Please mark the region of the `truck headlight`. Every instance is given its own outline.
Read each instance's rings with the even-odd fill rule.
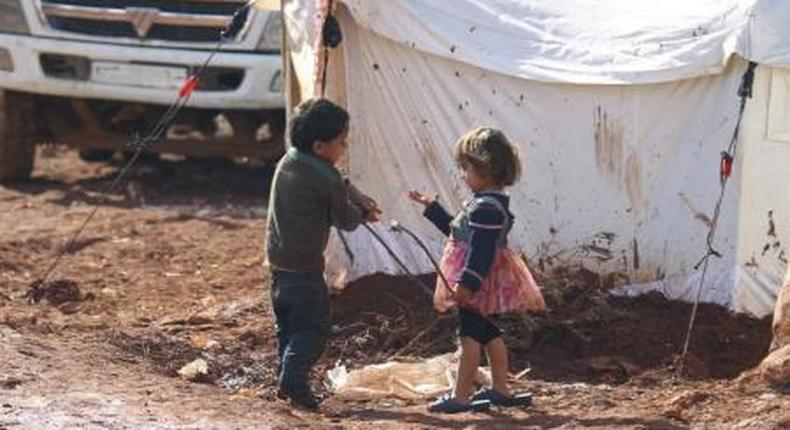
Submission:
[[[278,10],[269,12],[262,36],[257,46],[258,50],[269,51],[276,51],[278,52],[282,50],[282,34],[283,28],[282,13]]]
[[[23,33],[29,33],[29,28],[26,21],[24,10],[23,10],[19,0],[0,0],[0,32]]]

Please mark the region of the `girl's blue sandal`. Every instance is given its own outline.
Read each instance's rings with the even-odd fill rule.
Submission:
[[[497,406],[508,407],[528,406],[532,404],[532,393],[527,392],[515,394],[511,397],[509,397],[493,389],[485,389],[478,392],[472,399],[473,401],[482,400],[487,400],[492,404]]]
[[[445,413],[452,414],[472,411],[479,412],[489,410],[491,403],[489,400],[472,399],[469,403],[465,404],[458,401],[450,394],[446,394],[428,405],[428,411],[436,413]]]

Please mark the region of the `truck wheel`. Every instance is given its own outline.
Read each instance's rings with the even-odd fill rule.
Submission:
[[[34,113],[35,103],[33,96],[14,92],[0,90],[0,181],[10,181],[27,179],[32,171],[34,158],[37,129]]]

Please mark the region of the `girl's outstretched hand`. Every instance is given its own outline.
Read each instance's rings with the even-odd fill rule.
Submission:
[[[427,206],[433,203],[436,199],[436,197],[431,197],[416,190],[411,190],[408,192],[408,196],[411,200],[421,204],[424,206]]]

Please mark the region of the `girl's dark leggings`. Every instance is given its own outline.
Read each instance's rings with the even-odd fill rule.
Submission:
[[[459,337],[469,337],[482,345],[486,345],[490,342],[503,334],[502,330],[489,319],[484,318],[478,314],[474,312],[460,308],[458,313],[459,325]]]

